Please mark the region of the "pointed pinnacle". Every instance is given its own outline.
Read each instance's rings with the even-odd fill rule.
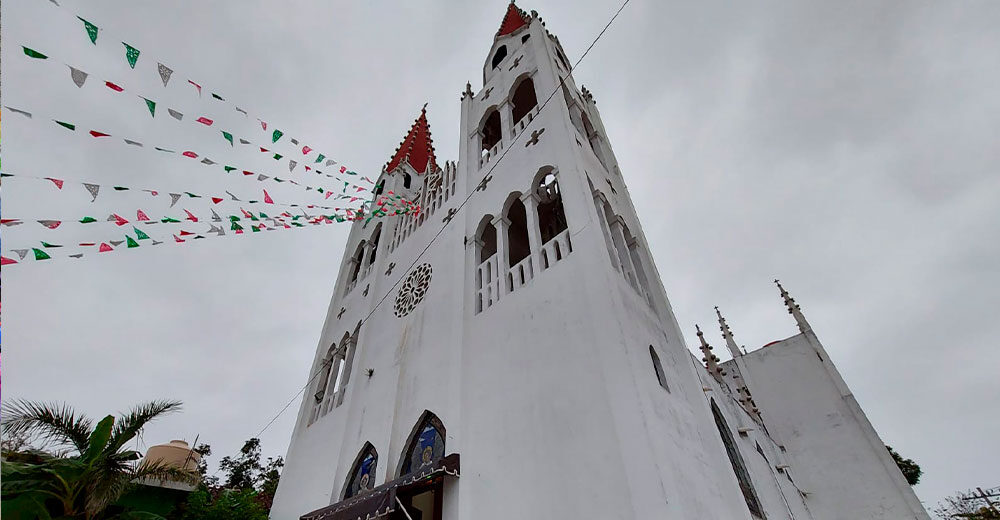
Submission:
[[[725,319],[722,315],[717,305],[715,308],[723,338],[725,339],[728,348],[735,359],[743,354],[736,343],[733,335]]]
[[[774,282],[778,287],[788,311],[795,319],[800,332],[804,333],[811,330],[811,327],[803,315],[799,306],[786,290],[783,287],[778,279],[775,279]]]

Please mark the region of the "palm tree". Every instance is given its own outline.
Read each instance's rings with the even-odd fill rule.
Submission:
[[[156,462],[139,462],[141,453],[126,448],[127,444],[141,434],[147,423],[162,415],[180,410],[181,403],[176,401],[154,401],[138,405],[118,418],[108,415],[94,426],[90,418],[76,412],[68,405],[17,400],[3,405],[2,431],[5,437],[30,437],[59,450],[53,453],[38,450],[4,455],[0,477],[0,502],[4,516],[11,518],[61,518],[95,520],[106,517],[108,506],[115,503],[137,480],[145,478],[191,482],[197,482],[197,473]],[[155,515],[143,514],[142,518],[160,518]]]

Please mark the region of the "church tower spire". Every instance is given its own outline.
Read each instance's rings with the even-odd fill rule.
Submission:
[[[800,307],[783,287],[778,279],[773,280],[779,289],[780,293],[789,312],[795,319],[800,332],[804,333],[812,330],[810,324],[809,324],[801,311]]]
[[[728,347],[734,359],[743,355],[743,353],[735,342],[734,337],[724,317],[722,315],[717,305],[714,309],[715,309],[718,319],[720,325],[720,329]]]
[[[718,380],[722,381],[722,376],[726,375],[725,370],[718,364],[719,358],[712,353],[712,348],[707,342],[704,337],[704,335],[699,326],[696,324],[697,335],[700,342],[700,349],[703,355],[703,360],[709,373]]]

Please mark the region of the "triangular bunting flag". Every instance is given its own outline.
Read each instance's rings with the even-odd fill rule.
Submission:
[[[203,158],[201,162],[202,164],[211,165],[217,164],[216,162],[206,157],[207,158]]]
[[[259,174],[257,180],[260,181],[264,181],[268,179],[270,177],[262,174]]]
[[[234,136],[230,133],[225,131],[220,132],[222,133],[225,139],[229,142],[231,146],[234,146],[233,137]]]
[[[274,202],[265,189],[264,191],[263,189],[264,195],[264,202],[268,204],[274,204]]]
[[[11,111],[17,113],[26,117],[30,119],[32,118],[32,114],[29,112],[11,107],[10,106],[6,106],[4,107]]]
[[[71,77],[73,81],[77,86],[82,88],[88,76],[88,73],[70,66],[69,67],[71,70]]]
[[[83,253],[75,253],[77,254],[72,254],[68,255],[69,257],[78,259],[83,257]]]
[[[257,120],[261,123],[262,129],[266,131],[267,127],[267,123],[259,119]]]
[[[149,99],[145,98],[143,98],[147,105],[151,114],[151,116],[155,117],[155,111],[156,103],[153,101]]]
[[[224,171],[225,169],[226,173],[230,172],[236,169],[235,167],[230,166],[226,165],[225,167],[224,165]]]
[[[52,258],[47,254],[47,253],[40,249],[34,248],[32,248],[32,253],[33,251],[35,260],[43,260]]]
[[[248,116],[248,113],[243,109],[237,106],[236,108],[235,106],[236,111],[243,113],[246,116]]]
[[[50,178],[52,177],[46,177],[45,179],[50,181],[54,183],[58,189],[62,189],[64,181],[60,179]]]
[[[150,220],[148,216],[140,209],[137,210],[136,219],[138,221],[148,221]]]
[[[174,193],[170,193],[171,201],[170,207],[173,207],[180,198],[182,194]]]
[[[239,201],[240,199],[227,190],[226,193],[235,201]]]
[[[125,241],[119,240],[109,240],[110,244],[116,247],[124,242]]]
[[[197,90],[199,94],[199,96],[201,96],[202,88],[199,84],[192,81],[193,80],[188,80],[189,83],[196,87]]]
[[[181,154],[183,155],[190,158],[197,158],[198,156],[198,154],[192,151],[186,151]]]
[[[316,159],[315,162],[316,163],[320,163],[325,157],[325,155],[323,154],[319,154]]]
[[[279,130],[275,129],[273,132],[272,137],[272,143],[276,143],[280,138],[283,134],[283,132]]]
[[[212,202],[216,204],[217,204],[225,199],[222,198],[216,197],[211,197]]]
[[[132,69],[134,69],[138,58],[140,53],[139,50],[124,42],[122,42],[126,49],[126,58],[128,63]]]
[[[298,139],[292,138],[290,140],[293,145],[298,145],[299,143]]]
[[[171,75],[173,71],[161,63],[158,63],[158,71],[164,86],[166,87]]]
[[[297,164],[297,162],[293,160],[290,160],[289,163],[289,169],[290,173],[294,169]]]
[[[124,142],[127,144],[141,147],[143,146],[142,143],[135,141],[130,140],[128,139],[124,139]]]
[[[114,83],[109,81],[105,81],[106,86],[111,89],[117,92],[123,92],[124,88]]]
[[[212,97],[221,101],[225,101],[222,97],[215,93],[211,93],[211,95]]]
[[[37,222],[45,227],[49,229],[54,229],[58,228],[62,221],[56,220],[38,220]]]
[[[86,216],[79,220],[79,223],[92,223],[98,221],[94,218],[89,216]]]
[[[139,246],[138,242],[137,242],[129,236],[127,234],[126,239],[126,243],[128,248],[132,248],[139,247]]]
[[[217,222],[218,222],[222,221],[221,217],[215,212],[215,210],[210,208],[210,210],[212,214],[212,221]]]
[[[99,247],[99,252],[109,252],[113,250],[113,248],[106,243],[102,242]]]
[[[27,47],[22,46],[25,55],[32,58],[39,59],[47,59],[47,56],[39,52],[34,50]]]
[[[249,145],[250,143],[251,142],[245,139],[241,138],[238,140],[244,145]]]
[[[134,230],[138,239],[141,240],[150,238],[146,233],[139,229],[134,227]]]
[[[198,222],[198,218],[194,215],[188,210],[184,209],[184,210],[187,215],[187,220],[189,220],[193,222]]]
[[[168,108],[168,112],[171,116],[180,121],[183,117],[183,114],[173,109]]]
[[[273,157],[274,160],[280,160],[283,156],[280,154],[275,153]]]
[[[95,184],[83,183],[85,187],[92,196],[92,200],[91,203],[95,201],[98,195],[100,187],[99,185]]]
[[[44,241],[41,241],[42,246],[46,248],[58,248],[63,247],[62,245],[52,244],[49,243]]]
[[[26,256],[29,251],[29,249],[14,249],[11,251],[13,251],[17,254],[18,254],[20,260],[24,260]]]
[[[95,138],[111,136],[109,134],[94,130],[91,130],[89,133]]]
[[[303,146],[302,151],[303,155],[307,155],[312,149],[308,146]]]
[[[175,219],[171,217],[165,217],[160,220],[160,222],[165,223],[180,223],[180,220]]]
[[[99,28],[81,17],[76,17],[84,23],[85,29],[92,44],[96,45]]]
[[[213,124],[213,120],[202,116],[203,117],[199,117],[196,121],[200,123],[207,125],[205,126],[210,126]]]
[[[0,265],[6,265],[19,263],[17,261],[6,257],[0,256]]]

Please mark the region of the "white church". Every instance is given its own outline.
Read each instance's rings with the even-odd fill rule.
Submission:
[[[297,419],[270,517],[276,520],[703,519],[794,520],[930,519],[793,299],[777,286],[801,333],[750,352],[740,349],[721,313],[718,321],[732,360],[720,362],[700,329],[701,361],[691,355],[674,316],[592,95],[574,82],[569,59],[536,12],[526,13],[511,3],[483,66],[483,86],[475,93],[468,84],[462,97],[459,162],[437,162],[425,111],[421,113],[375,183],[379,195],[401,195],[421,206],[422,212],[354,222]]]

